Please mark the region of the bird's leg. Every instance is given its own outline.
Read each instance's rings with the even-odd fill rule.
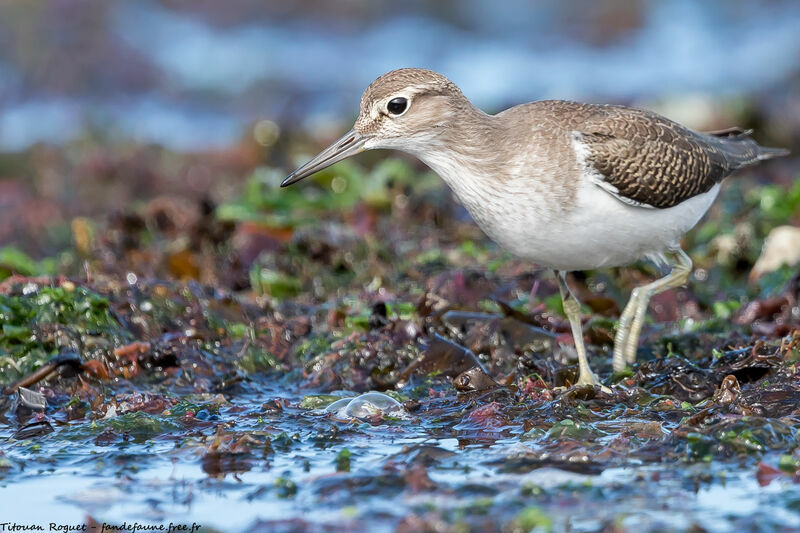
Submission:
[[[643,325],[649,302],[652,297],[669,289],[679,287],[687,283],[692,269],[692,260],[681,248],[674,251],[675,259],[672,270],[667,276],[642,287],[641,294],[637,301],[635,312],[624,350],[626,363],[632,364],[635,360],[639,337]]]
[[[614,345],[613,368],[616,373],[624,370],[626,364],[631,364],[635,361],[639,338],[650,299],[655,295],[670,289],[684,285],[688,280],[692,266],[692,262],[689,256],[679,248],[672,251],[675,256],[671,271],[667,276],[633,290],[631,297],[620,318]]]
[[[557,271],[556,275],[562,300],[564,311],[570,323],[579,362],[579,376],[576,385],[589,385],[594,386],[600,383],[589,367],[584,344],[580,314],[580,304],[570,289],[566,281],[566,271]]]
[[[638,287],[633,289],[631,296],[620,317],[614,342],[613,359],[613,366],[614,372],[618,372],[623,371],[627,362],[625,354],[625,349],[627,339],[631,330],[633,320],[637,307],[637,301],[641,298],[643,287]]]

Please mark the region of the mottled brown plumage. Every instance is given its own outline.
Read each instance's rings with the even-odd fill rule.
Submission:
[[[786,150],[763,148],[751,139],[748,132],[736,128],[714,133],[697,133],[654,113],[625,107],[593,105],[591,114],[578,124],[574,134],[577,141],[583,143],[588,150],[587,162],[601,175],[604,182],[615,189],[618,197],[636,204],[660,208],[672,207],[694,196],[706,192],[734,171],[762,160],[788,154]]]

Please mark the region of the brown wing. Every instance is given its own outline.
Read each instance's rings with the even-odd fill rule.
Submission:
[[[612,106],[599,106],[573,133],[574,140],[585,148],[585,164],[595,171],[597,183],[622,201],[634,205],[657,208],[668,208],[707,191],[735,170],[754,162],[781,154],[777,151],[759,147],[744,130],[734,129],[705,134],[695,132],[656,114],[631,108]]]

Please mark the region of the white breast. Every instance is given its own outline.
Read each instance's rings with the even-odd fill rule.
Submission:
[[[487,176],[476,175],[466,167],[455,168],[452,158],[426,154],[421,158],[445,180],[482,230],[494,241],[514,255],[546,268],[562,270],[584,270],[620,266],[645,258],[658,259],[665,250],[677,245],[681,237],[699,221],[716,198],[720,185],[716,185],[709,191],[668,209],[638,207],[624,203],[599,186],[587,174],[580,178],[572,205],[562,205],[563,200],[550,195],[544,184],[553,180],[515,179],[503,184]]]

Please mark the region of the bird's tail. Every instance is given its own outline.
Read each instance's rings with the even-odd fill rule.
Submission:
[[[790,155],[789,149],[766,147],[757,144],[750,136],[753,131],[735,127],[727,129],[705,133],[717,140],[717,145],[725,155],[727,161],[733,170],[754,164],[760,161]]]
[[[759,152],[758,157],[759,160],[764,160],[791,155],[788,149],[781,148],[765,147],[758,145]]]

